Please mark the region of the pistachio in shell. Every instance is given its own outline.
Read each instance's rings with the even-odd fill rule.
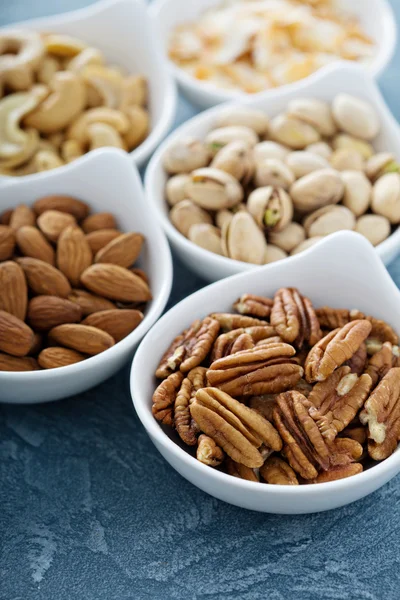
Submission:
[[[211,162],[210,167],[219,169],[228,173],[241,182],[246,183],[251,180],[254,173],[255,166],[252,152],[247,143],[240,141],[233,141],[220,149]]]
[[[174,205],[170,212],[170,219],[173,224],[180,233],[187,237],[190,229],[192,225],[201,223],[212,224],[212,217],[204,210],[189,200],[184,200]]]
[[[230,126],[243,126],[252,129],[257,135],[262,136],[266,134],[269,126],[269,120],[266,114],[262,110],[241,106],[231,106],[233,107],[228,107],[221,111],[219,116],[215,124],[218,128]]]
[[[372,157],[374,153],[374,149],[370,143],[366,141],[344,133],[340,133],[333,138],[332,142],[332,146],[334,150],[339,150],[343,149],[350,150],[355,150],[366,160]]]
[[[331,156],[333,151],[331,147],[327,142],[321,141],[306,146],[305,150],[312,153],[322,157],[329,161],[330,157]]]
[[[380,123],[379,118],[375,110],[371,104],[355,96],[345,93],[340,93],[334,99],[332,105],[332,111],[334,119],[339,129],[355,137],[366,140],[371,140],[375,138],[379,132],[380,128]]]
[[[303,151],[294,151],[287,155],[285,161],[288,166],[295,177],[297,179],[306,175],[314,171],[329,167],[329,162],[320,155],[305,150]]]
[[[315,211],[305,218],[303,225],[308,236],[310,237],[325,236],[340,230],[353,230],[355,226],[356,220],[354,214],[346,207],[339,205],[332,205],[323,207]]]
[[[336,126],[332,116],[330,105],[326,102],[315,98],[296,98],[289,102],[287,111],[288,115],[304,121],[312,126],[323,136],[331,137],[336,131]]]
[[[286,252],[277,246],[276,246],[272,244],[268,243],[265,251],[264,260],[264,264],[267,264],[281,260],[287,257],[288,256]]]
[[[392,224],[398,224],[400,221],[400,173],[387,173],[379,178],[373,186],[372,199],[371,207],[374,213],[387,217]]]
[[[365,170],[367,175],[372,181],[376,181],[380,177],[385,174],[390,173],[400,173],[400,164],[396,160],[393,154],[389,152],[381,152],[373,156],[367,161]]]
[[[270,140],[266,141],[260,142],[254,146],[253,151],[254,160],[256,164],[261,161],[268,159],[275,159],[283,161],[290,152],[291,151],[288,147],[273,141]]]
[[[191,137],[187,137],[178,141],[168,148],[163,157],[163,164],[166,171],[171,174],[188,173],[194,170],[208,165],[210,159],[210,155],[203,142],[200,141]]]
[[[356,217],[363,215],[368,209],[371,202],[372,186],[369,180],[363,172],[358,171],[346,170],[341,173],[341,177],[345,187],[343,199],[342,201],[343,205],[352,211]]]
[[[234,141],[240,141],[247,144],[251,148],[255,146],[259,140],[258,136],[253,130],[248,127],[242,126],[228,126],[226,127],[221,127],[213,130],[208,133],[205,139],[205,145],[209,153],[214,156],[226,145]]]
[[[229,223],[232,218],[234,213],[231,211],[227,209],[221,209],[216,212],[215,217],[215,222],[217,227],[221,229],[224,227],[225,223]]]
[[[199,223],[191,226],[188,233],[188,239],[200,247],[216,254],[222,255],[221,234],[220,230],[216,227],[212,225],[204,223]]]
[[[355,227],[355,231],[361,234],[369,240],[373,246],[376,246],[383,242],[390,234],[391,228],[389,220],[385,216],[371,214],[367,214],[358,218]]]
[[[233,207],[241,202],[243,198],[243,189],[239,183],[233,176],[226,172],[215,168],[202,168],[191,172],[190,179],[186,186],[186,192],[188,196],[194,203],[203,208],[209,210],[218,210]]]
[[[166,195],[169,206],[173,206],[187,197],[186,192],[186,186],[190,179],[189,174],[179,174],[175,175],[168,180],[166,186]]]
[[[290,193],[295,209],[303,213],[309,212],[330,204],[336,204],[342,199],[344,191],[344,185],[339,173],[331,168],[318,170],[308,174],[294,182],[290,189]]]
[[[266,159],[257,163],[255,173],[255,184],[257,187],[268,186],[276,186],[285,189],[289,189],[290,185],[295,181],[295,176],[289,167],[282,161],[278,159]]]
[[[303,226],[295,222],[290,222],[285,228],[280,231],[272,231],[268,233],[268,242],[270,242],[284,251],[289,253],[300,244],[305,240],[306,236],[305,231]]]
[[[310,248],[320,241],[324,239],[324,236],[317,236],[306,239],[302,242],[296,247],[291,251],[290,255],[293,256],[302,252],[309,249]]]
[[[283,188],[268,186],[255,189],[249,196],[247,203],[247,209],[259,226],[265,230],[276,231],[280,231],[286,227],[292,219],[293,215],[293,206],[292,201],[289,195]]]
[[[334,151],[330,159],[331,167],[339,171],[349,170],[356,171],[364,171],[365,162],[363,157],[357,150],[351,149],[347,149],[343,148]]]
[[[310,144],[318,142],[320,139],[320,134],[314,127],[303,121],[285,114],[281,114],[273,118],[270,123],[270,136],[277,142],[287,146],[293,149],[303,149]]]
[[[260,265],[264,263],[266,245],[266,241],[263,233],[249,213],[244,211],[238,211],[233,217],[230,222],[225,224],[221,232],[223,253],[232,259],[248,263]]]

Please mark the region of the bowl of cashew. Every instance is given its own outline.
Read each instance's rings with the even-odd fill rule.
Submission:
[[[22,22],[0,29],[0,177],[30,175],[65,165],[95,149],[107,146],[120,148],[129,152],[136,166],[142,165],[169,130],[175,113],[176,101],[176,87],[154,42],[148,43],[151,33],[151,26],[144,3],[140,0],[104,0],[89,7],[56,16]]]

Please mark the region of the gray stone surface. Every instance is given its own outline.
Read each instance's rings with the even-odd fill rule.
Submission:
[[[65,401],[38,407],[0,407],[0,600],[117,600],[168,599],[313,600],[397,600],[400,596],[399,545],[400,529],[398,511],[400,500],[400,479],[396,478],[376,493],[343,509],[314,515],[294,517],[265,515],[239,509],[211,498],[181,478],[156,451],[134,413],[129,395],[129,366],[98,388]],[[0,4],[0,22],[4,23],[90,4],[85,0],[35,0],[2,0]],[[175,278],[171,305],[205,284],[175,261]],[[396,116],[400,117],[398,101],[400,58],[398,53],[390,69],[381,80],[381,87]],[[178,122],[183,121],[195,111],[182,100],[179,107]],[[400,259],[389,269],[396,283],[400,285]],[[400,17],[399,0],[392,1]]]

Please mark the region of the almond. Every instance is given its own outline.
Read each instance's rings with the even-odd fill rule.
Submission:
[[[92,232],[86,235],[86,238],[92,251],[93,255],[94,255],[101,249],[114,239],[121,235],[121,232],[116,229],[100,229]]]
[[[139,255],[141,250],[144,238],[140,233],[135,233],[132,232],[119,235],[117,238],[109,242],[105,247],[98,251],[95,257],[95,263],[110,263],[119,265],[126,268],[130,266],[135,262]]]
[[[55,210],[73,215],[78,221],[86,218],[89,212],[89,206],[84,202],[73,197],[62,195],[48,195],[50,196],[43,197],[39,199],[33,204],[33,208],[36,214],[40,215],[44,212],[50,210]]]
[[[140,277],[134,274],[127,269],[118,265],[99,263],[92,265],[85,270],[81,277],[81,281],[90,291],[110,299],[125,302],[144,302],[151,299],[151,294],[148,286]]]
[[[50,295],[65,298],[71,293],[71,287],[67,279],[64,274],[54,267],[45,262],[35,258],[25,257],[17,259],[17,261],[24,271],[29,286],[37,295]]]
[[[74,350],[55,346],[44,349],[38,356],[38,364],[44,369],[48,369],[57,368],[74,364],[83,360],[86,358],[84,355]]]
[[[16,262],[11,261],[7,261],[0,264],[0,309],[10,313],[22,320],[25,319],[28,301],[28,292],[26,280],[23,270]]]
[[[15,239],[15,234],[14,230],[10,227],[6,225],[0,225],[0,262],[11,258],[14,252],[16,240]]]
[[[34,333],[31,328],[20,319],[10,313],[0,310],[0,350],[8,354],[15,356],[25,356],[29,351],[33,343]]]
[[[97,230],[108,229],[117,229],[116,222],[114,216],[110,213],[105,212],[103,213],[97,213],[86,218],[81,224],[82,229],[86,233],[90,233]]]
[[[148,286],[149,286],[149,279],[147,275],[142,269],[138,268],[130,268],[129,270],[134,274],[138,276],[145,281]]]
[[[92,252],[83,231],[77,226],[68,226],[60,235],[57,246],[57,263],[58,267],[75,287],[79,284],[81,275],[86,268],[92,264],[93,257]]]
[[[54,266],[55,262],[55,252],[53,248],[41,232],[35,226],[22,226],[16,233],[16,240],[21,253],[26,256],[39,259]]]
[[[4,353],[0,353],[0,371],[12,371],[17,372],[38,370],[39,366],[37,362],[34,358],[30,357],[17,357],[8,355]]]
[[[137,310],[123,310],[115,309],[97,312],[88,316],[81,324],[95,326],[96,327],[110,334],[116,342],[120,341],[135,329],[143,319],[143,313]]]
[[[63,324],[51,329],[49,333],[49,340],[56,343],[89,355],[94,355],[102,352],[114,345],[114,339],[106,332],[91,326],[76,324]]]
[[[27,320],[33,328],[42,331],[47,330],[59,325],[66,323],[75,323],[80,321],[82,313],[81,308],[76,304],[66,299],[55,296],[41,295],[43,296],[37,296],[31,299],[28,306]]]
[[[37,356],[41,350],[43,345],[43,337],[42,333],[34,332],[34,337],[31,348],[30,348],[29,352],[29,356]]]
[[[77,304],[81,308],[83,317],[88,315],[99,311],[110,310],[115,309],[115,305],[109,300],[100,296],[95,295],[90,293],[85,290],[73,289],[71,293],[68,297],[69,300]]]
[[[3,225],[8,225],[10,224],[10,220],[13,212],[13,209],[8,209],[1,213],[0,218],[0,223]]]
[[[64,229],[71,225],[76,225],[76,220],[74,216],[57,210],[47,210],[40,215],[37,220],[37,224],[47,239],[53,242],[57,242],[59,236]]]
[[[35,224],[36,218],[34,213],[32,209],[27,205],[21,204],[13,210],[11,215],[9,224],[12,229],[16,231],[21,227],[27,225],[31,226]]]

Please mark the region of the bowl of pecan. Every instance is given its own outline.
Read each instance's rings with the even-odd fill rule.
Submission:
[[[338,232],[315,247],[278,265],[234,276],[203,289],[184,300],[162,317],[142,342],[134,358],[131,375],[131,390],[135,409],[158,450],[180,474],[203,490],[220,499],[245,508],[274,513],[308,513],[335,508],[356,500],[375,490],[400,471],[400,455],[396,448],[400,437],[399,419],[400,411],[399,292],[369,242],[354,232]]]
[[[168,299],[172,280],[172,263],[166,238],[154,220],[149,219],[139,175],[126,154],[117,149],[100,149],[59,171],[8,181],[0,189],[0,401],[15,403],[43,402],[63,398],[88,389],[112,375],[131,357],[139,341],[160,315]]]

